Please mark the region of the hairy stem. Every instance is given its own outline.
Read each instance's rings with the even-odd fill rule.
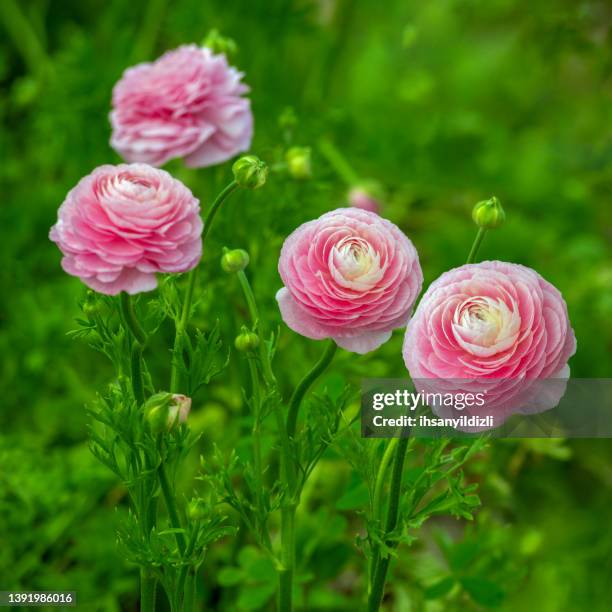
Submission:
[[[394,531],[397,525],[403,468],[409,440],[407,437],[403,437],[398,440],[396,451],[389,494],[389,502],[385,526],[385,534],[388,535]],[[379,560],[374,569],[374,574],[368,600],[368,612],[377,612],[380,607],[384,593],[384,589],[388,568],[390,561],[390,557],[388,554]],[[393,541],[387,541],[388,546],[394,546]]]

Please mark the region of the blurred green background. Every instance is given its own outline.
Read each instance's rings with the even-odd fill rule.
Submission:
[[[222,213],[206,247],[196,325],[208,330],[219,316],[228,347],[245,316],[236,280],[221,274],[218,263],[222,246],[247,248],[251,254],[250,276],[268,326],[281,323],[273,295],[281,284],[275,268],[282,239],[299,224],[345,203],[347,187],[320,152],[321,139],[334,143],[360,177],[378,179],[387,191],[382,214],[397,223],[417,245],[427,285],[443,271],[464,262],[475,233],[469,214],[474,203],[495,193],[507,211],[507,225],[487,235],[479,257],[516,261],[535,268],[565,294],[579,349],[570,363],[574,377],[612,376],[612,5],[604,0],[484,0],[378,1],[66,0],[0,0],[0,174],[2,201],[0,205],[0,335],[2,403],[0,414],[0,589],[77,589],[80,608],[103,611],[136,609],[137,572],[123,563],[113,542],[117,516],[127,510],[123,488],[92,458],[86,444],[86,405],[112,376],[110,365],[85,344],[68,338],[84,288],[60,269],[60,253],[46,236],[67,191],[99,164],[121,161],[108,145],[110,90],[125,68],[183,43],[200,42],[212,27],[235,39],[240,50],[231,61],[247,74],[256,122],[253,151],[274,166],[291,144],[312,147],[313,179],[299,182],[275,171],[262,191],[237,196]],[[499,608],[503,610],[609,610],[612,599],[612,446],[609,441],[516,441],[496,441],[468,469],[469,477],[480,483],[483,505],[474,524],[453,520],[432,521],[412,548],[402,548],[390,584],[389,611]],[[331,452],[316,471],[301,515],[304,549],[300,550],[304,610],[354,610],[362,604],[363,560],[354,546],[363,494],[343,459]],[[223,541],[212,550],[199,589],[208,609],[237,610],[272,609],[267,572],[250,571],[257,553],[240,542]],[[241,434],[243,362],[232,353],[229,368],[197,399],[192,426],[203,432],[202,453],[216,440],[224,449],[249,443]],[[404,376],[400,332],[382,350],[362,358],[344,353],[322,383],[333,389],[366,376]],[[321,350],[282,327],[278,367],[287,391]],[[167,168],[189,185],[205,206],[230,177],[230,166],[192,171],[173,161]],[[172,329],[164,329],[147,357],[160,374],[166,376]],[[444,592],[436,586],[449,575],[488,577]],[[222,570],[234,564],[247,569],[237,585]],[[183,475],[186,492],[191,486],[191,473]]]

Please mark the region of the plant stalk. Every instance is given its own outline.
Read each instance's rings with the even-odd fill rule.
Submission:
[[[173,352],[170,386],[170,392],[175,393],[179,391],[181,386],[180,375],[178,368],[178,356],[184,347],[184,338],[189,320],[198,271],[199,264],[189,272],[186,292],[181,311],[180,319],[176,322],[175,339],[172,354]],[[221,206],[233,192],[237,190],[240,186],[235,181],[231,181],[218,195],[211,206],[204,220],[204,226],[202,234],[202,238],[203,244],[211,228],[212,223],[217,213]]]
[[[399,510],[399,505],[401,489],[402,473],[409,440],[407,437],[403,437],[398,440],[396,451],[389,494],[389,503],[386,520],[385,529],[385,534],[388,535],[394,531],[397,525]],[[384,588],[388,569],[390,561],[390,557],[388,554],[379,560],[374,569],[374,573],[373,580],[369,595],[368,606],[368,612],[377,612],[380,607],[384,593]],[[387,541],[387,546],[393,546],[393,542]]]
[[[330,364],[337,350],[337,344],[331,339],[329,339],[323,353],[320,358],[310,371],[304,377],[296,387],[291,397],[287,419],[287,433],[290,439],[294,437],[296,428],[298,415],[302,400],[312,385]]]
[[[252,322],[254,328],[258,336],[260,341],[259,345],[260,357],[262,365],[262,372],[265,382],[268,387],[275,387],[277,383],[272,369],[270,357],[261,326],[259,323],[259,315],[256,301],[251,286],[245,273],[242,270],[236,273],[243,291]]]
[[[140,573],[141,587],[140,610],[142,612],[155,612],[156,586],[157,582],[154,576],[150,575],[148,571],[143,568]]]
[[[293,586],[295,566],[295,523],[296,503],[292,502],[281,507],[281,567],[279,571],[279,593],[278,602],[279,612],[291,612],[293,609]]]
[[[476,256],[483,240],[487,230],[482,227],[480,227],[477,234],[467,259],[466,263],[470,264],[475,262]]]
[[[286,426],[282,422],[282,417],[278,417],[281,436],[284,436],[281,446],[281,477],[287,486],[286,497],[281,509],[281,568],[279,572],[279,612],[291,612],[293,608],[292,598],[295,569],[295,518],[297,507],[299,503],[299,488],[297,482],[297,472],[291,452],[291,441],[295,434],[297,419],[302,400],[312,385],[325,370],[331,362],[338,347],[333,340],[329,340],[323,354],[312,369],[307,373],[294,390],[290,400]]]
[[[163,461],[161,461],[158,470],[158,476],[162,492],[172,528],[176,530],[181,529],[180,521],[172,490],[168,479]],[[175,538],[181,555],[185,555],[186,545],[185,538],[182,531],[177,531],[175,534]]]
[[[390,463],[399,438],[392,438],[386,447],[380,462],[375,484],[374,494],[372,508],[372,516],[374,521],[378,521],[382,525],[381,509],[382,505],[382,500],[388,467]],[[378,564],[380,556],[380,549],[377,545],[372,552],[372,558],[370,564],[369,579],[371,584],[373,580],[376,568]]]
[[[147,341],[147,337],[139,322],[135,312],[133,303],[129,294],[125,292],[121,292],[120,297],[120,302],[121,310],[124,322],[133,337],[132,348],[132,352],[130,360],[131,372],[131,380],[134,396],[139,407],[144,403],[144,390],[142,370],[142,352]]]

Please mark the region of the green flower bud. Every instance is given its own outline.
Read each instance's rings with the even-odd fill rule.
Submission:
[[[238,48],[236,42],[230,38],[222,36],[217,29],[212,29],[207,35],[203,42],[203,46],[208,48],[216,54],[221,53],[229,57],[230,56],[236,54]]]
[[[285,156],[289,173],[294,179],[303,180],[310,178],[312,174],[311,167],[311,149],[308,147],[296,147],[291,148],[287,151]]]
[[[152,433],[157,434],[167,429],[169,417],[169,410],[172,399],[172,394],[163,392],[152,395],[145,403],[144,410],[144,417],[150,428]]]
[[[187,513],[190,520],[194,521],[198,521],[204,519],[207,514],[207,510],[206,506],[202,500],[197,498],[193,498],[188,505]]]
[[[226,250],[221,259],[221,266],[224,271],[230,273],[238,272],[244,270],[248,265],[250,260],[249,255],[244,249],[234,249],[232,250]]]
[[[472,213],[473,220],[480,228],[487,229],[494,229],[501,226],[505,220],[505,213],[498,199],[495,196],[487,200],[479,202],[474,206]]]
[[[251,352],[257,349],[260,343],[258,335],[251,331],[245,328],[243,328],[240,334],[236,337],[235,342],[235,346],[238,351],[243,352]]]
[[[256,156],[248,155],[240,158],[233,164],[232,168],[235,180],[241,188],[256,189],[264,185],[266,181],[268,173],[268,166]]]

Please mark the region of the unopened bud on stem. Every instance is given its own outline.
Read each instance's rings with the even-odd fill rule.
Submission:
[[[224,271],[230,273],[238,272],[244,270],[248,265],[250,260],[249,255],[244,249],[234,249],[232,250],[226,250],[221,259],[221,266]]]
[[[233,164],[232,169],[236,183],[241,187],[251,189],[255,189],[259,188],[265,184],[268,173],[268,166],[256,156],[248,155],[240,158]]]
[[[186,422],[191,406],[191,398],[181,394],[173,394],[166,392],[160,392],[150,397],[146,402],[144,408],[144,417],[150,428],[152,433],[157,434],[174,429],[178,424]]]
[[[499,227],[505,222],[505,213],[498,199],[494,196],[488,200],[478,202],[474,207],[472,213],[472,217],[477,226],[484,229],[494,229]]]
[[[166,392],[163,392],[152,395],[146,402],[144,406],[144,417],[150,428],[152,433],[156,434],[160,433],[166,429],[168,418],[170,404],[172,400],[172,394]]]
[[[258,335],[244,327],[243,327],[240,334],[236,337],[235,342],[235,346],[238,351],[243,352],[250,352],[254,351],[259,347],[260,341]]]

